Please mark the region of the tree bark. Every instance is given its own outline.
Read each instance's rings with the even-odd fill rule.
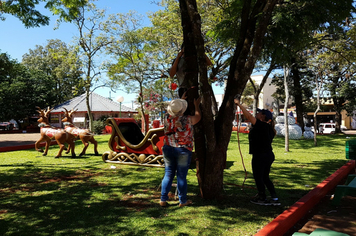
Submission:
[[[88,86],[84,89],[86,89],[86,99],[87,113],[89,120],[89,125],[88,129],[92,131],[93,129],[93,116],[91,111],[90,100],[90,87]],[[85,125],[86,127],[86,124]]]
[[[285,94],[284,111],[284,115],[285,139],[285,151],[288,152],[289,152],[289,130],[288,115],[288,111],[287,111],[289,99],[289,90],[288,86],[289,68],[284,67],[284,82]]]
[[[295,60],[292,60],[292,65],[291,70],[293,78],[293,88],[294,86],[293,94],[295,102],[296,107],[297,121],[298,125],[301,127],[302,131],[303,133],[304,131],[304,121],[303,117],[304,111],[303,103],[302,88],[300,82],[300,76],[298,68],[298,64],[296,64]]]

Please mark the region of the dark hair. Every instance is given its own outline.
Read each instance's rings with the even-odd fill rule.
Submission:
[[[273,120],[273,116],[271,112],[269,110],[265,109],[257,109],[258,112],[261,112],[264,116],[265,114],[265,121]]]

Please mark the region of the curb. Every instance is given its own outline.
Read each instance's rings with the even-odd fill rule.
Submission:
[[[334,173],[322,182],[307,194],[298,201],[259,231],[255,236],[282,236],[289,230],[312,208],[330,191],[344,178],[352,171],[355,169],[355,160],[351,160],[340,168]]]
[[[14,146],[4,147],[0,147],[0,152],[16,151],[21,150],[30,149],[35,148],[35,144],[29,144],[25,145]],[[52,140],[50,144],[50,146],[57,144],[58,143],[54,140]],[[46,143],[40,143],[39,145],[40,147],[44,147]]]

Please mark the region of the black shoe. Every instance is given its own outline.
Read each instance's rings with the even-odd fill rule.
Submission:
[[[266,200],[268,199],[263,199],[259,197],[255,197],[257,198],[253,198],[250,202],[258,205],[264,205],[266,206],[271,205],[270,201]]]

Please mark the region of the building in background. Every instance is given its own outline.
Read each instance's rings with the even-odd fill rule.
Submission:
[[[272,105],[274,101],[274,99],[272,96],[274,92],[275,94],[276,88],[275,86],[271,84],[272,79],[268,77],[264,87],[259,95],[258,105],[258,108],[265,109],[272,109]],[[251,76],[251,78],[257,85],[260,85],[264,75],[255,75]],[[217,104],[217,105],[219,109],[221,105],[224,97],[224,94],[216,94],[215,97]]]
[[[93,117],[93,120],[97,120],[104,116],[113,117],[120,117],[120,112],[122,118],[133,118],[138,112],[133,108],[128,107],[119,103],[112,100],[99,95],[95,93],[91,93],[89,99],[89,103]],[[50,124],[56,127],[63,127],[61,120],[64,118],[64,107],[68,110],[78,110],[73,113],[73,122],[76,126],[81,127],[87,127],[85,124],[89,122],[87,113],[86,98],[86,93],[69,100],[57,106],[55,106],[51,113]]]

